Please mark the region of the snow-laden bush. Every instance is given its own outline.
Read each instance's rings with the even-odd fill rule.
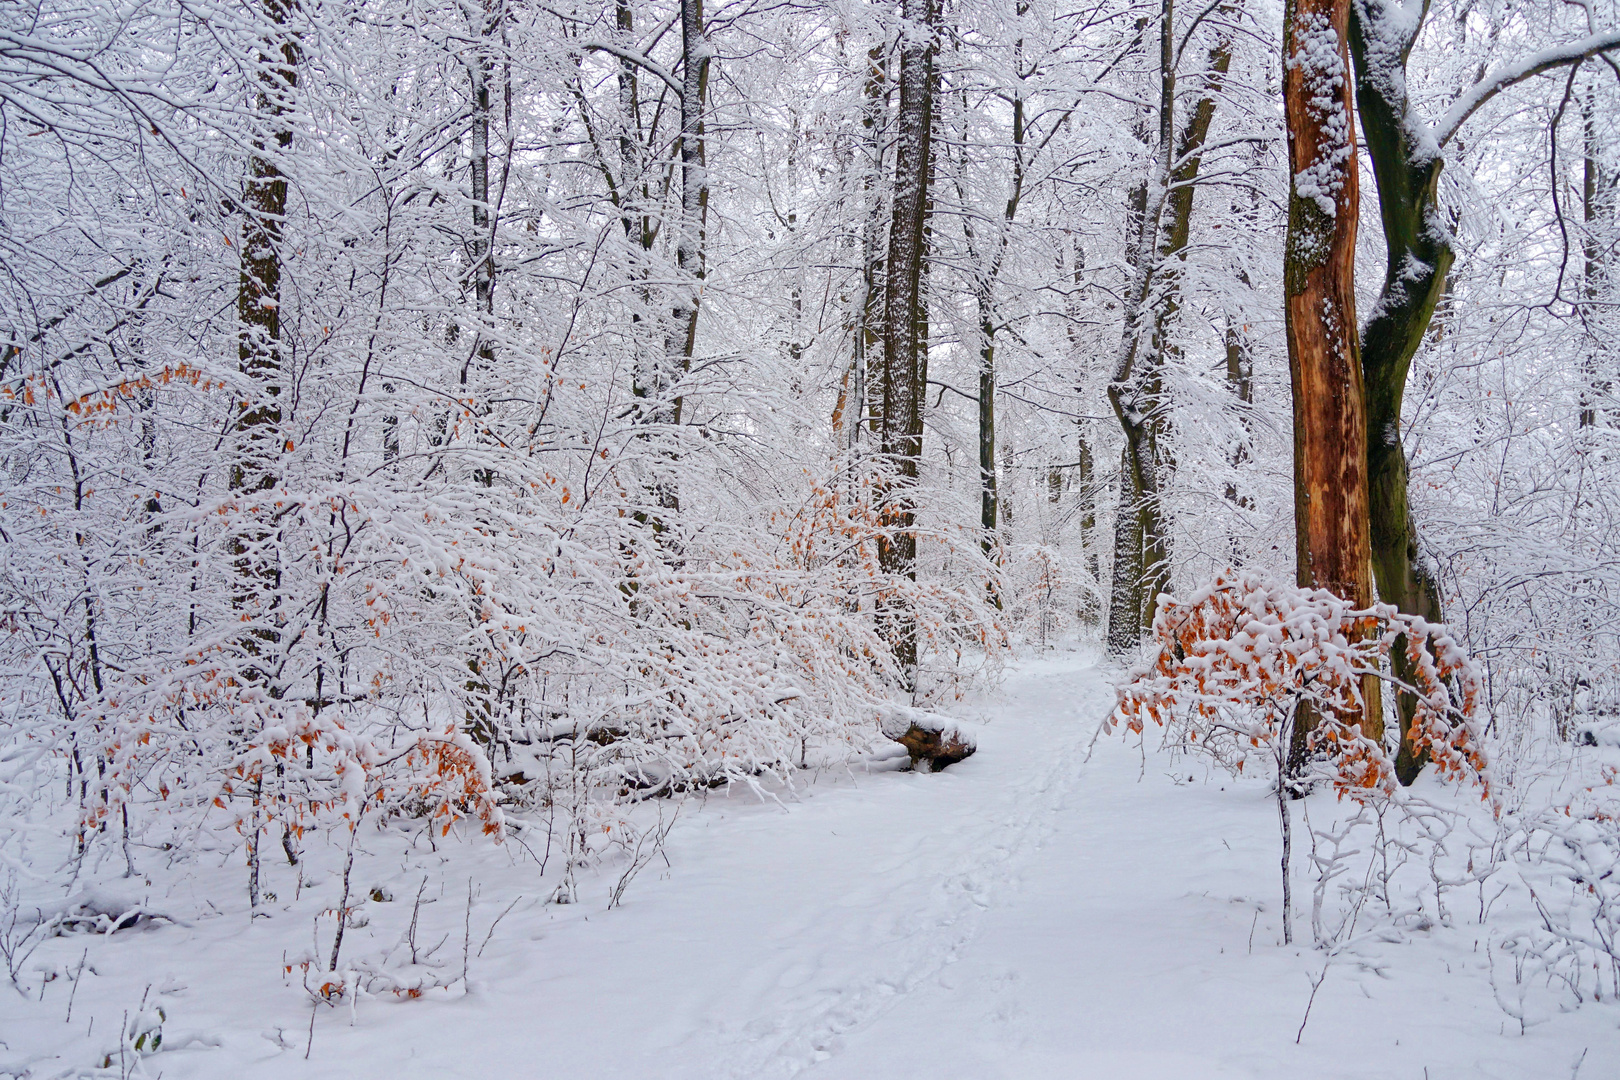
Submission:
[[[1239,774],[1255,756],[1272,765],[1283,841],[1284,940],[1291,940],[1290,797],[1323,780],[1344,796],[1393,795],[1399,790],[1389,741],[1366,731],[1367,684],[1374,679],[1415,697],[1416,711],[1406,737],[1414,757],[1431,761],[1440,774],[1454,780],[1479,780],[1489,796],[1478,718],[1479,679],[1470,661],[1445,630],[1383,604],[1362,609],[1324,589],[1301,588],[1253,570],[1222,574],[1185,598],[1163,595],[1153,626],[1154,651],[1121,685],[1113,720],[1138,733],[1149,719],[1168,729],[1168,738]],[[1414,681],[1395,679],[1388,662],[1396,648],[1404,650]]]

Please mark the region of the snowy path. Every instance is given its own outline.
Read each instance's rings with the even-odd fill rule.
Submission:
[[[474,949],[496,913],[523,894],[474,963],[471,995],[419,1002],[362,1001],[355,1011],[320,1009],[305,1060],[311,1013],[295,983],[283,988],[269,968],[277,951],[309,942],[310,898],[250,927],[235,913],[96,943],[69,1029],[62,1026],[65,989],[29,1005],[0,994],[0,1062],[33,1044],[34,1077],[57,1076],[68,1061],[83,1062],[150,984],[167,1007],[166,1049],[146,1062],[151,1076],[275,1078],[749,1078],[991,1080],[1274,1077],[1553,1078],[1603,1078],[1620,1076],[1620,1009],[1594,1004],[1518,1034],[1491,997],[1481,932],[1469,925],[1413,934],[1360,964],[1340,959],[1326,974],[1299,1046],[1294,1043],[1322,954],[1278,945],[1275,817],[1263,783],[1168,775],[1169,759],[1107,735],[1086,751],[1112,694],[1102,676],[1074,653],[1020,664],[990,713],[978,755],[938,775],[879,773],[810,784],[788,811],[740,794],[688,809],[669,841],[671,867],[646,870],[616,911],[604,912],[596,880],[573,908],[543,903],[533,865],[484,848],[448,846],[432,857],[440,891],[433,932],[461,940],[466,878],[484,883],[470,920]],[[373,925],[352,943],[356,954],[396,936],[425,863],[417,856],[388,873],[377,863],[360,885],[385,884],[400,900],[369,906]],[[235,869],[190,880],[198,908],[238,886]],[[78,960],[79,939],[59,939],[51,945]]]
[[[638,880],[619,911],[559,929],[500,974],[485,973],[482,1000],[457,1008],[457,1029],[442,1041],[415,1041],[408,1061],[375,1070],[375,1076],[462,1075],[469,1045],[494,1075],[519,1075],[541,1062],[540,1076],[759,1078],[792,1076],[839,1055],[847,1037],[879,1023],[897,1002],[932,984],[970,948],[983,922],[1026,873],[1080,774],[1079,760],[1111,695],[1098,675],[1052,681],[1026,676],[1019,704],[1025,722],[988,727],[976,758],[935,776],[888,772],[811,790],[786,813],[741,797],[700,810],[671,837],[672,869],[663,881]],[[369,1037],[333,1027],[323,1057],[356,1037],[377,1053]]]

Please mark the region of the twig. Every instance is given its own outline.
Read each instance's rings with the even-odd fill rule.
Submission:
[[[1320,987],[1324,982],[1330,965],[1324,964],[1322,971],[1312,982],[1312,989],[1302,1021],[1297,1033],[1295,1043],[1299,1044],[1310,1014],[1315,998]]]
[[[342,895],[337,911],[337,926],[331,956],[329,971],[335,973],[337,969],[340,951],[343,940],[348,918],[355,836],[359,823],[358,816],[351,827],[344,870]]]
[[[86,964],[87,952],[87,947],[81,955],[81,961],[74,978],[74,983],[67,1006],[67,1012],[64,1023],[71,1023],[71,1013],[75,998],[78,985]]]
[[[464,948],[462,981],[464,992],[467,990],[470,952],[470,911],[473,898],[473,887],[471,877],[468,882],[467,904],[464,917]]]
[[[483,950],[489,943],[499,923],[523,897],[521,894],[511,902],[492,923],[479,951],[474,957],[481,957]]]

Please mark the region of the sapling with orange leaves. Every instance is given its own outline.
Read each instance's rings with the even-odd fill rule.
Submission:
[[[1153,625],[1154,651],[1120,690],[1110,725],[1120,722],[1139,733],[1148,719],[1231,771],[1241,773],[1252,757],[1263,756],[1274,764],[1282,846],[1284,942],[1292,943],[1289,789],[1324,781],[1342,796],[1357,798],[1393,794],[1397,785],[1394,758],[1384,741],[1364,734],[1359,722],[1368,680],[1383,681],[1415,696],[1418,711],[1406,737],[1412,754],[1426,754],[1443,778],[1478,783],[1487,798],[1490,794],[1477,720],[1482,685],[1474,666],[1445,628],[1381,603],[1361,608],[1324,589],[1301,588],[1256,571],[1226,572],[1183,599],[1166,596]],[[1290,774],[1290,741],[1302,709],[1314,720],[1306,737],[1304,775]],[[1403,647],[1412,680],[1397,680],[1390,672],[1391,652]]]

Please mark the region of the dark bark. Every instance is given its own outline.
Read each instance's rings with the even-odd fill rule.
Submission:
[[[1583,358],[1584,385],[1578,426],[1585,428],[1597,426],[1601,403],[1612,397],[1613,373],[1603,356],[1607,349],[1603,326],[1613,284],[1610,265],[1614,246],[1604,243],[1605,236],[1614,226],[1616,179],[1605,167],[1598,132],[1594,92],[1588,87],[1582,102],[1583,136],[1582,204],[1583,210],[1581,318],[1585,329],[1586,354]],[[1603,419],[1612,426],[1613,415],[1611,411]]]
[[[247,498],[274,489],[279,480],[282,362],[281,247],[289,184],[281,169],[281,158],[292,146],[293,133],[289,119],[300,57],[299,44],[287,26],[293,10],[289,0],[264,0],[264,12],[279,32],[274,38],[261,41],[257,55],[258,89],[254,104],[257,120],[241,202],[243,218],[239,252],[238,320],[239,332],[238,361],[249,395],[237,414],[229,487]],[[279,577],[273,532],[265,520],[269,513],[247,508],[242,526],[228,542],[238,580],[231,605],[255,623],[241,642],[244,652],[255,658],[279,639],[273,620]],[[252,682],[268,678],[255,664],[244,675]]]
[[[1361,363],[1365,390],[1371,559],[1381,600],[1436,623],[1444,620],[1439,589],[1432,569],[1422,557],[1408,497],[1409,473],[1401,432],[1401,412],[1409,365],[1429,326],[1454,259],[1451,234],[1438,205],[1438,182],[1444,158],[1413,141],[1413,119],[1405,92],[1405,68],[1419,26],[1411,26],[1407,35],[1391,34],[1388,0],[1363,0],[1355,6],[1350,23],[1350,40],[1356,63],[1356,93],[1364,136],[1376,179],[1388,259],[1381,295],[1361,334]],[[1396,703],[1401,734],[1395,771],[1400,782],[1410,784],[1425,763],[1410,750],[1409,734],[1417,703],[1412,694],[1398,693]],[[1393,675],[1404,682],[1412,676],[1402,640],[1392,652]]]
[[[893,478],[884,499],[885,533],[879,544],[879,562],[885,572],[916,577],[915,491],[922,455],[922,410],[926,371],[926,309],[923,284],[931,171],[936,9],[934,0],[903,0],[902,17],[905,23],[899,48],[898,105],[895,186],[886,271],[881,436],[881,449]],[[918,657],[915,615],[893,603],[883,614],[884,629],[908,690],[915,687]]]
[[[496,79],[495,48],[503,15],[499,5],[503,0],[494,0],[482,9],[482,23],[474,27],[476,43],[468,64],[471,104],[470,188],[472,225],[468,253],[474,289],[476,327],[473,349],[460,374],[460,386],[469,387],[473,368],[488,374],[493,368],[496,353],[493,339],[496,272],[493,249],[495,218],[491,187],[491,85]],[[493,483],[494,471],[481,466],[472,472],[477,483],[487,487]],[[481,405],[477,411],[481,415],[488,410]]]
[[[680,230],[676,238],[677,290],[670,333],[666,350],[668,389],[673,390],[681,375],[689,369],[695,344],[702,285],[705,275],[705,237],[709,187],[706,168],[704,109],[712,49],[705,34],[703,0],[681,0],[682,62],[682,88],[680,96],[681,133],[678,143],[681,181]],[[681,423],[682,399],[675,395],[668,420],[675,425]]]
[[[1082,552],[1086,571],[1094,582],[1101,584],[1101,568],[1097,532],[1097,473],[1091,444],[1086,429],[1082,426],[1078,433],[1077,479],[1076,483]],[[1083,622],[1094,625],[1099,622],[1102,614],[1100,602],[1096,594],[1089,590],[1082,594],[1076,616]]]
[[[1247,440],[1250,432],[1249,408],[1253,403],[1253,353],[1247,327],[1229,318],[1224,333],[1227,384],[1242,411],[1241,420],[1245,434],[1231,449],[1228,462],[1236,470],[1249,459]],[[1252,497],[1242,494],[1234,480],[1226,485],[1225,498],[1237,508],[1252,510],[1255,504]],[[1240,554],[1237,537],[1232,536],[1232,551],[1234,563],[1238,561]]]

